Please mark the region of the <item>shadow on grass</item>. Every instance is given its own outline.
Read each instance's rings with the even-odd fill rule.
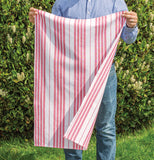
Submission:
[[[0,154],[0,160],[36,160],[36,158],[35,154],[32,153],[32,154],[23,155],[23,153],[10,153],[8,150],[7,152],[3,152],[3,154]]]
[[[35,154],[33,153],[31,154],[29,154],[21,156],[22,157],[18,160],[36,160]]]
[[[23,152],[19,152],[14,148],[10,149],[7,150],[5,148],[5,151],[1,152],[0,153],[0,160],[36,160],[36,156],[35,153],[31,153],[23,154]]]

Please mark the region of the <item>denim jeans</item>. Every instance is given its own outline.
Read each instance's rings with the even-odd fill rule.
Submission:
[[[97,142],[96,146],[97,150],[97,160],[115,160],[116,146],[116,134],[115,117],[117,105],[117,95],[116,97],[117,91],[117,78],[115,68],[115,64],[113,63],[111,67],[111,68],[107,82],[103,97],[98,114],[95,125],[96,131],[96,136]],[[76,150],[68,149],[64,149],[65,157],[66,160],[82,160],[82,150]]]

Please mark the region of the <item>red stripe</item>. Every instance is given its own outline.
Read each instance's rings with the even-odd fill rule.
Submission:
[[[81,25],[80,38],[80,51],[81,55],[80,53],[81,57],[80,70],[80,87],[81,91],[80,96],[80,106],[82,102],[83,93],[82,84],[83,83],[82,78],[82,73],[83,75],[82,70],[82,66],[83,60],[82,56],[83,54],[82,49],[83,51],[82,42],[83,42],[82,37],[82,25],[83,21],[81,19]]]
[[[85,97],[86,87],[86,20],[82,20],[84,21],[84,83],[83,81],[84,86],[83,93],[83,97]]]
[[[41,12],[41,63],[40,61],[41,65],[41,77],[40,75],[41,81],[41,88],[40,95],[41,93],[40,104],[40,108],[41,106],[40,110],[41,108],[40,113],[40,144],[42,147],[42,124],[43,126],[42,121],[42,104],[43,106],[42,99],[42,93],[43,83],[42,85],[43,81],[42,83],[43,79],[42,76],[43,78],[43,23],[42,10]]]
[[[64,117],[63,124],[63,131],[62,135],[64,135],[65,131],[65,58],[66,54],[65,49],[65,19],[62,20],[64,20],[63,23],[63,50],[64,54],[63,67],[63,76],[64,74],[63,78],[64,76],[63,81],[63,116],[61,117]],[[63,137],[62,147],[64,148],[64,139]]]
[[[42,130],[41,131],[42,135],[41,138],[42,136],[41,146],[43,146],[43,124],[44,126],[43,121],[43,116],[44,118],[43,114],[44,115],[43,111],[44,105],[43,107],[44,101],[44,95],[43,97],[44,89],[44,21],[43,12],[42,15],[42,27],[43,25],[42,30],[42,56],[41,54],[42,58],[42,68],[41,66],[42,70],[42,77],[41,75],[42,83],[42,93],[41,91],[42,97],[42,102],[41,106],[42,112],[41,111],[42,118],[42,122],[41,120],[42,126]]]
[[[95,76],[97,72],[97,19],[96,17],[95,24]]]
[[[37,107],[38,109],[38,145],[41,145],[39,143],[40,137],[40,133],[39,135],[40,131],[39,133],[40,129],[40,123],[39,122],[40,118],[39,114],[40,110],[39,106],[40,108],[40,100],[39,102],[40,98],[40,65],[38,67],[38,99],[37,97],[38,101]],[[38,32],[39,34],[38,39],[39,45],[38,43],[39,48],[38,55],[38,63],[40,64],[40,25],[41,27],[40,21],[40,17],[39,15],[38,27],[39,25]]]
[[[37,73],[37,17],[36,15],[35,24],[35,35],[36,33],[35,38],[35,66],[34,64],[35,68],[34,73],[35,73],[34,86],[34,96],[35,94],[34,99],[34,116],[35,114],[34,118],[35,120],[34,127],[34,136],[35,146],[36,144],[36,121],[37,123],[36,118],[36,93],[37,87],[36,89],[37,81],[36,83]]]
[[[43,94],[44,98],[44,102],[43,107],[44,105],[43,110],[43,146],[45,146],[45,79],[46,75],[45,72],[46,74],[45,70],[46,58],[45,60],[46,54],[46,24],[45,15],[45,11],[44,13],[44,26],[45,24],[44,28],[45,27],[44,31],[45,29],[44,38],[44,96]]]
[[[88,146],[91,135],[92,134],[95,123],[97,116],[96,116],[90,129],[88,135],[85,140],[83,144],[83,145],[87,150],[87,146]],[[102,98],[100,98],[99,102],[97,103],[97,107],[100,102]],[[93,111],[93,113],[94,113],[94,112]],[[80,138],[80,140],[81,140],[81,139]]]
[[[120,26],[121,28],[120,24],[121,26],[120,20],[121,20],[120,16],[120,12],[118,13],[119,17],[119,34],[120,32]]]
[[[119,27],[118,28],[120,33],[121,23],[121,19],[120,12],[118,12],[118,18],[119,16],[118,21]]]
[[[57,39],[56,36],[57,38],[56,33],[56,15],[54,18],[54,42],[55,40],[54,45],[55,43],[54,52],[54,108],[53,106],[54,110],[54,122],[53,127],[54,125],[53,129],[54,127],[53,142],[53,147],[56,147],[56,135],[55,137],[56,131],[56,122],[55,124],[56,118],[56,110],[57,106],[55,105],[57,105],[56,100],[56,96],[57,98],[56,93],[56,88],[57,84],[56,77],[56,67],[57,57],[56,59],[57,55],[56,57],[57,53],[57,42],[56,44]]]
[[[43,107],[44,101],[44,95],[43,97],[44,89],[44,21],[43,12],[42,15],[42,27],[43,25],[42,30],[42,78],[41,76],[42,80],[42,93],[41,91],[42,97],[42,113],[41,111],[42,115],[42,122],[41,121],[42,125],[42,147],[43,145],[43,127],[44,125],[43,120],[44,116],[43,115],[44,115],[43,111],[44,105]]]
[[[43,140],[44,134],[43,136],[44,131],[43,133],[44,122],[43,124],[44,118],[44,114],[43,109],[44,111],[44,105],[43,107],[44,103],[44,94],[43,96],[44,90],[44,21],[43,12],[42,15],[42,20],[43,28],[42,33],[43,31],[42,40],[43,44],[42,47],[43,45],[42,50],[42,147],[43,145]]]
[[[74,30],[74,117],[76,113],[76,21],[75,19]]]
[[[77,30],[77,110],[78,112],[79,104],[79,62],[80,58],[79,53],[79,21],[78,19]]]
[[[77,99],[76,97],[77,101],[76,112],[78,111],[79,105],[79,58],[80,60],[79,53],[79,19],[77,22],[77,54],[76,52],[77,58]],[[78,146],[77,143],[75,148],[78,149]]]
[[[116,14],[116,20],[115,31],[116,35],[115,36],[115,40],[117,37],[117,12]]]
[[[74,28],[74,115],[75,117],[76,109],[76,21],[75,19]]]
[[[98,65],[97,70],[99,70],[100,66],[100,35],[101,37],[100,30],[100,26],[101,28],[100,23],[100,18],[98,18],[98,62],[97,67]]]
[[[37,135],[36,130],[37,126],[36,128],[37,124],[37,122],[36,117],[37,119],[36,114],[36,106],[37,108],[36,103],[37,99],[36,101],[37,88],[37,84],[38,86],[37,81],[37,63],[38,65],[37,57],[37,53],[38,55],[37,51],[38,53],[37,48],[38,47],[37,42],[38,38],[37,33],[37,24],[38,26],[37,21],[37,16],[36,14],[35,23],[35,63],[34,67],[35,67],[34,71],[35,75],[34,84],[34,116],[35,114],[34,119],[35,120],[34,127],[34,137],[35,147],[37,143],[36,142],[36,137]]]
[[[103,34],[104,36],[103,32],[104,26],[103,20],[103,17],[101,17],[101,27],[102,25],[101,30],[101,63],[103,63],[103,47],[104,49],[103,44]]]
[[[38,147],[40,144],[40,71],[41,67],[42,66],[38,65]],[[41,47],[41,41],[40,43],[41,39],[40,40],[41,32],[41,16],[39,16],[39,23],[38,21],[39,28],[38,30],[39,34],[38,38],[39,36],[38,40],[39,44],[37,45],[39,45],[38,54],[38,62],[40,65],[40,61]]]
[[[124,18],[122,17],[121,16],[122,22],[122,27],[124,23]],[[124,11],[121,12],[124,13]]]
[[[71,57],[70,50],[70,19],[69,22],[69,107],[70,105],[70,61]],[[69,110],[69,116],[68,121],[68,125],[70,125],[70,108]],[[69,140],[68,142],[68,149],[69,147]]]
[[[117,11],[117,35],[119,32],[119,15]]]
[[[77,66],[76,70],[77,69],[76,73],[77,71],[76,78],[76,82],[77,80],[76,85],[76,102],[77,100],[76,105],[76,113],[78,111],[79,105],[79,20],[77,21],[77,25],[76,32],[77,30],[76,40],[76,44],[77,42],[76,47],[76,54],[77,65],[76,68]],[[78,149],[78,146],[75,142],[75,149]]]
[[[74,28],[74,117],[76,113],[76,21],[75,19]],[[75,149],[75,143],[73,143],[73,149]]]
[[[77,111],[78,111],[80,103],[80,91],[79,86],[80,88],[79,83],[79,77],[80,71],[79,73],[80,67],[80,62],[79,64],[80,59],[79,50],[79,21],[78,19],[77,32]],[[76,149],[79,149],[79,145],[76,144]]]
[[[86,142],[83,143],[84,148],[87,149],[91,135],[92,134],[95,123],[97,116],[96,117],[89,131],[87,138],[88,139],[84,141]],[[99,103],[100,103],[100,102],[99,101]]]
[[[110,49],[112,45],[112,13],[110,17],[111,18],[110,21]]]
[[[91,84],[91,74],[92,76],[91,69],[91,19],[90,21],[90,73],[89,78],[90,76],[89,81],[89,88]]]
[[[57,53],[57,128],[56,126],[57,129],[56,146],[59,147],[59,142],[58,144],[59,140],[58,142],[59,138],[59,133],[60,135],[59,130],[60,130],[58,126],[59,126],[59,87],[60,89],[59,82],[59,33],[60,35],[59,30],[59,16],[57,19],[57,38],[58,42],[57,49],[58,50]]]
[[[104,24],[105,22],[105,18],[103,16],[103,28],[102,26],[103,32],[102,31],[103,37],[102,35],[103,38],[102,43],[103,41],[102,49],[103,55],[102,64],[105,58],[105,47],[104,46],[105,42],[104,44],[105,38],[104,34],[105,28]]]
[[[82,70],[81,66],[82,62],[82,57],[81,48],[82,50],[81,46],[82,42],[81,35],[82,25],[81,27],[82,21],[81,19],[80,24],[80,32],[79,30],[80,34],[78,35],[78,39],[80,43],[79,46],[79,93],[78,98],[79,96],[78,110],[81,104],[82,98],[82,80],[81,82],[82,78],[81,80],[82,74],[81,70]],[[78,149],[80,149],[80,147],[78,144]]]
[[[94,128],[96,118],[98,117],[96,115],[95,121],[94,119],[93,123],[91,127],[85,140],[83,143],[83,147],[86,148],[88,141],[90,138],[93,131],[93,126]],[[82,138],[82,135],[79,141],[79,144]],[[94,110],[93,114],[95,112]],[[99,104],[99,103],[98,102],[98,104]]]
[[[105,15],[105,34],[104,32],[105,36],[104,34],[105,38],[105,52],[104,50],[105,54],[105,58],[106,57],[107,51],[107,45],[106,41],[107,43],[106,33],[107,23],[107,19]]]
[[[61,146],[59,146],[61,149],[62,139],[61,141],[62,137],[62,126],[63,128],[61,121],[62,123],[62,51],[63,53],[62,48],[62,18],[60,18],[60,107],[59,105],[60,111],[60,138],[59,136],[60,140],[59,145]]]
[[[83,85],[84,83],[83,90],[83,95],[81,92],[80,98],[81,96],[81,101],[80,99],[81,102],[84,96],[85,96],[86,88],[85,83],[86,85],[86,20],[81,20],[81,36],[82,34],[82,22],[84,22],[84,28],[83,29],[84,33],[83,31],[84,39],[83,54],[84,57],[83,58],[84,65],[83,70]],[[81,83],[82,81],[82,61],[81,64],[81,75],[80,73],[81,77]],[[80,149],[80,146],[76,144],[76,149]],[[76,35],[78,35],[77,40],[78,43],[79,39],[79,33]],[[79,98],[79,91],[77,91],[78,98]],[[82,44],[82,38],[81,40],[81,46]],[[79,60],[78,58],[78,62],[79,64]],[[79,78],[77,78],[78,80],[79,82]],[[78,101],[80,100],[79,99],[76,100]],[[79,107],[79,104],[78,105]]]
[[[51,126],[50,121],[50,61],[51,55],[50,57],[51,51],[51,44],[49,47],[49,124],[48,129],[49,127],[48,141],[48,146],[52,146],[50,144],[50,124]],[[50,14],[49,16],[49,24],[50,38],[50,42],[51,42],[51,31],[50,18]],[[49,44],[50,44],[50,43],[49,43]]]

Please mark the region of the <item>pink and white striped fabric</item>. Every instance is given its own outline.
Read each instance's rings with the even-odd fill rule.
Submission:
[[[38,10],[38,14],[35,19],[35,52],[34,75],[34,146],[76,149],[86,150],[92,133],[99,108],[114,56],[120,36],[125,20],[121,15],[121,12],[101,17],[90,19],[72,19],[56,16],[45,11]]]

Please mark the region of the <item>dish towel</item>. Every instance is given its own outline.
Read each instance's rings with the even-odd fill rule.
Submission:
[[[86,150],[88,146],[95,123],[100,104],[102,99],[109,73],[123,26],[126,20],[121,16],[122,12],[118,12],[110,15],[89,19],[73,19],[57,16],[44,11],[38,10],[38,14],[35,18],[35,48],[34,71],[34,146],[75,149]]]

